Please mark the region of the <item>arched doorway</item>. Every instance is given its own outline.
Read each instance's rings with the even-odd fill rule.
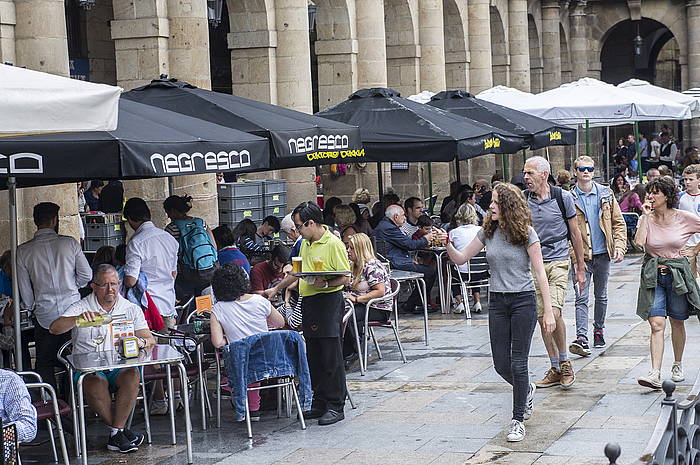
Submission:
[[[84,9],[78,1],[65,3],[66,28],[69,57],[69,70],[72,78],[113,85],[117,85],[115,49],[114,42],[111,37],[110,23],[114,18],[112,0],[95,3],[91,9]]]
[[[231,50],[229,49],[227,36],[231,32],[228,7],[227,2],[222,2],[222,9],[221,20],[219,24],[215,25],[210,24],[209,29],[210,64],[211,86],[213,91],[231,94],[233,89],[231,69]]]
[[[419,92],[420,77],[419,72],[419,55],[417,19],[417,12],[412,11],[410,3],[406,0],[386,0],[385,7],[386,64],[387,68],[387,80],[388,86],[397,90],[404,96],[409,96]]]
[[[493,86],[499,85],[508,86],[509,82],[508,55],[508,47],[502,18],[499,11],[495,6],[490,6],[490,27],[492,42],[492,60]]]
[[[539,32],[533,15],[529,14],[528,17],[528,30],[529,44],[530,66],[531,70],[530,75],[530,91],[533,93],[538,93],[542,91],[543,85],[543,73],[542,50]]]
[[[561,83],[567,83],[571,81],[572,71],[571,67],[570,54],[568,44],[568,40],[562,24],[560,24],[560,44],[561,66]]]
[[[468,84],[467,49],[465,27],[465,19],[460,11],[460,7],[455,0],[443,0],[443,7],[444,40],[446,85],[446,89],[468,89]],[[465,4],[462,8],[467,8]]]
[[[663,23],[643,17],[641,21],[624,20],[618,23],[609,30],[602,41],[603,45],[601,51],[601,76],[603,81],[615,84],[623,82],[631,78],[642,79],[677,91],[681,90],[679,51],[678,43],[672,33]]]

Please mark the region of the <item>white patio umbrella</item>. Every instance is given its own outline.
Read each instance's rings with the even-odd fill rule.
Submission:
[[[528,104],[526,103],[536,96],[531,93],[505,86],[499,85],[483,91],[476,95],[477,98],[511,108],[516,109]]]
[[[583,78],[554,89],[537,94],[531,98],[515,100],[510,104],[502,103],[504,105],[549,120],[572,125],[589,124],[593,126],[607,126],[625,124],[641,121],[692,119],[690,108],[686,105],[631,91],[591,78]]]
[[[56,132],[108,131],[116,129],[119,97],[122,89],[118,87],[91,83],[12,66],[0,64],[0,135],[33,135]],[[22,362],[19,293],[16,276],[17,272],[16,260],[17,238],[16,183],[14,174],[26,173],[28,169],[15,167],[14,154],[0,154],[0,176],[7,176],[9,204],[14,307],[15,329],[15,358],[18,369],[22,369]],[[31,169],[42,169],[40,162],[37,167]]]
[[[700,100],[690,95],[678,92],[665,88],[653,85],[646,81],[637,79],[631,79],[618,85],[617,88],[624,88],[635,92],[690,106],[692,118],[700,116]]]

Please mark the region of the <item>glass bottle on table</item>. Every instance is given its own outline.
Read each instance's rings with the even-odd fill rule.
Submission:
[[[112,315],[105,313],[100,313],[94,316],[92,321],[86,319],[79,315],[76,320],[76,328],[84,328],[97,327],[106,325],[110,324],[113,320]]]

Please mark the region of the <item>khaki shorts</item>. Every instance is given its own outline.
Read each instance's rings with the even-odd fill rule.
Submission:
[[[544,263],[545,273],[549,284],[551,299],[551,304],[553,308],[562,309],[564,305],[569,275],[570,259],[562,260],[547,262]],[[535,279],[538,318],[542,317],[544,311],[542,297],[540,290]]]

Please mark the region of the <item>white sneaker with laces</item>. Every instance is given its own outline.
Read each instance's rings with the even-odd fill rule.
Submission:
[[[465,307],[463,302],[460,302],[453,307],[453,313],[458,314],[464,313],[465,311]]]
[[[534,409],[534,397],[536,386],[534,382],[529,383],[529,388],[527,396],[525,409],[524,416],[524,420],[529,420],[533,413]]]
[[[684,374],[682,366],[682,362],[677,361],[673,363],[671,370],[671,380],[674,382],[681,382],[685,380]]]
[[[638,377],[637,380],[640,385],[646,387],[653,389],[661,389],[662,385],[660,376],[660,372],[657,370],[652,370],[645,376]]]
[[[149,415],[166,415],[169,409],[168,402],[165,398],[161,400],[153,400],[149,406]]]
[[[482,311],[482,307],[480,302],[476,302],[474,305],[473,309],[475,313],[481,313]]]
[[[507,436],[507,442],[518,442],[523,440],[525,436],[525,432],[524,423],[517,420],[513,419],[510,426],[509,432]]]

